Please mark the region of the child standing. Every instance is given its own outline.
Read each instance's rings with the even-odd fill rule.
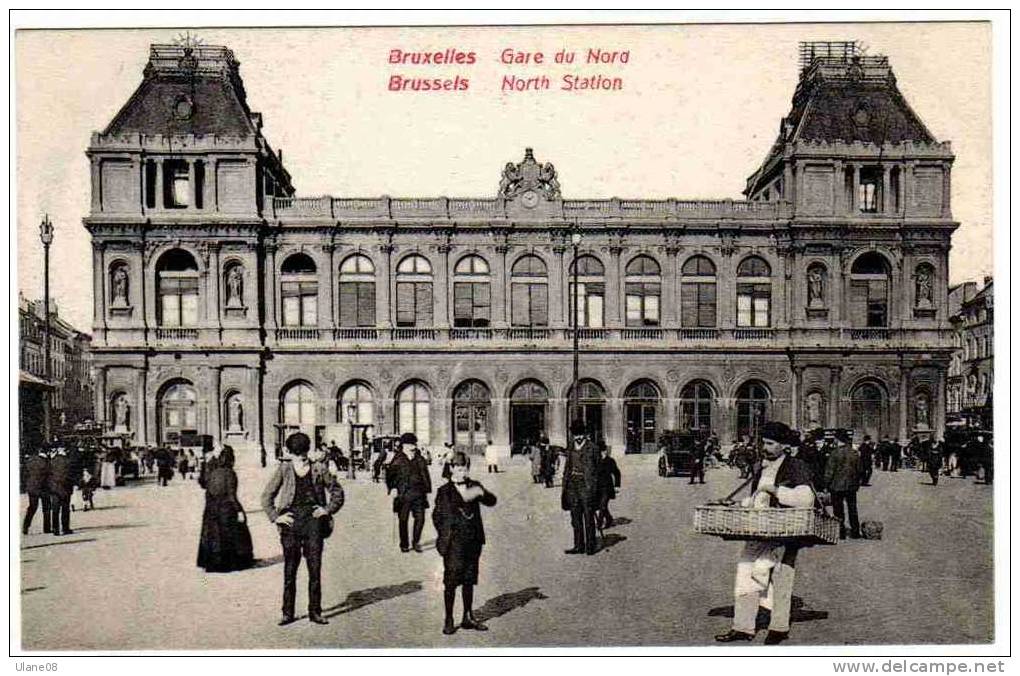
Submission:
[[[488,628],[474,617],[472,608],[474,587],[477,583],[479,561],[485,538],[480,505],[491,506],[496,504],[496,496],[489,492],[479,483],[467,477],[468,463],[466,453],[457,452],[452,455],[449,465],[450,473],[449,481],[438,489],[433,514],[433,522],[437,531],[437,549],[443,558],[444,570],[444,596],[445,616],[443,633],[447,635],[455,633],[457,628],[452,619],[457,585],[462,587],[463,614],[461,628],[485,632]]]

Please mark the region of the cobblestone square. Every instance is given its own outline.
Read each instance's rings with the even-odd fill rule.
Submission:
[[[431,523],[426,524],[423,554],[399,552],[386,489],[363,478],[344,482],[347,500],[325,549],[322,600],[328,627],[302,621],[278,628],[283,563],[277,535],[258,507],[258,496],[270,470],[250,467],[239,469],[241,499],[247,509],[258,563],[254,569],[228,574],[208,574],[195,566],[203,496],[196,482],[177,479],[160,489],[151,479],[96,494],[96,511],[72,514],[73,536],[42,535],[40,517],[21,543],[22,646],[27,650],[172,650],[546,646],[711,646],[714,634],[727,630],[732,609],[733,572],[739,544],[692,533],[692,507],[726,494],[740,482],[734,470],[710,470],[707,485],[689,485],[686,478],[658,478],[653,455],[619,457],[624,487],[611,508],[619,524],[605,532],[605,548],[593,557],[566,556],[571,537],[568,515],[560,510],[560,490],[535,485],[522,461],[495,475],[476,469],[475,476],[500,498],[484,515],[487,535],[474,607],[491,631],[442,635],[442,567]],[[993,639],[992,488],[966,479],[945,479],[935,488],[921,472],[877,473],[859,495],[861,518],[884,522],[884,540],[853,541],[805,550],[798,562],[790,645],[987,643]],[[298,576],[298,611],[305,611],[305,569]]]

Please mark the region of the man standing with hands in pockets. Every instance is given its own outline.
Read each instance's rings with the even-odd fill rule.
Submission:
[[[321,566],[324,540],[332,531],[332,516],[343,506],[344,494],[334,475],[321,463],[313,463],[308,460],[310,441],[308,436],[300,432],[291,435],[285,443],[291,458],[280,463],[261,496],[261,505],[268,518],[278,527],[284,559],[284,584],[281,626],[295,622],[296,575],[302,556],[306,559],[309,580],[308,603],[309,621],[318,624],[329,624],[322,616],[321,593]]]

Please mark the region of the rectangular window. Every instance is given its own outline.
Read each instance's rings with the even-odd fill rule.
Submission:
[[[340,286],[340,326],[345,327],[370,327],[375,326],[375,282],[342,282]]]
[[[626,325],[631,327],[652,326],[659,326],[659,305],[660,285],[653,283],[626,283],[625,315]]]
[[[317,282],[283,282],[281,288],[283,319],[283,325],[287,327],[317,327]]]
[[[198,280],[194,278],[162,278],[159,283],[159,297],[160,325],[164,327],[192,327],[198,324]]]
[[[770,312],[771,298],[771,288],[769,284],[738,284],[737,293],[737,327],[751,327],[760,328],[769,327],[771,322]]]
[[[683,283],[681,287],[681,323],[683,327],[711,328],[716,326],[716,283]]]
[[[188,163],[183,160],[163,160],[163,191],[165,208],[187,208],[190,203],[190,181]]]
[[[604,324],[603,314],[604,300],[604,285],[600,283],[578,283],[577,288],[579,294],[577,300],[577,326],[583,328],[602,328]]]
[[[195,161],[195,209],[203,209],[204,205],[204,195],[205,163],[201,161]]]
[[[516,327],[543,327],[548,325],[548,293],[546,284],[513,283],[511,290],[511,324]]]
[[[157,176],[156,165],[154,161],[148,160],[145,165],[145,202],[146,208],[152,209],[156,207],[157,184]]]
[[[858,202],[859,210],[864,213],[879,213],[882,209],[882,186],[883,178],[882,169],[878,167],[866,167],[861,169],[858,187]]]
[[[855,280],[851,282],[850,307],[850,317],[852,325],[873,328],[888,327],[888,319],[887,282],[883,280]]]
[[[432,282],[398,282],[397,287],[397,327],[431,327],[433,323],[432,302]]]
[[[454,327],[489,327],[490,309],[490,283],[456,282],[454,286]]]

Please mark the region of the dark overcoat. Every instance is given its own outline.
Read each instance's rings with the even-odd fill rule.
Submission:
[[[582,506],[593,510],[597,504],[598,492],[598,469],[599,454],[595,444],[586,437],[580,445],[575,445],[572,441],[567,450],[563,476],[563,487],[561,497],[561,508],[566,511],[570,511],[574,506]]]
[[[73,461],[69,455],[54,455],[50,460],[50,469],[47,482],[49,491],[52,494],[64,498],[68,498],[72,494],[75,483],[73,468]]]
[[[438,489],[432,517],[437,533],[436,549],[444,557],[464,557],[477,555],[485,541],[485,535],[480,506],[494,506],[497,501],[496,496],[488,491],[478,482],[468,479],[464,482],[468,488],[481,487],[484,492],[481,498],[466,503],[460,493],[452,482],[448,482]]]
[[[29,495],[38,496],[48,492],[49,459],[39,455],[31,455],[25,460],[26,470],[26,491]]]

